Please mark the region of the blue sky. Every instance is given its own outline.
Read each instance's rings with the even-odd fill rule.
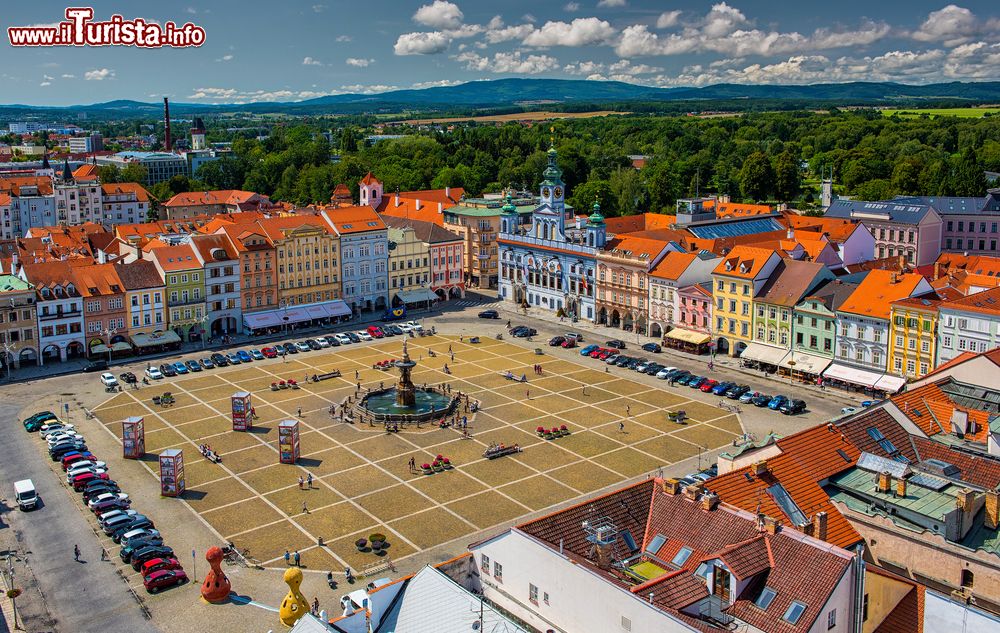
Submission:
[[[144,50],[131,47],[57,48],[15,48],[0,42],[0,102],[63,105],[119,99],[154,100],[165,95],[178,102],[231,103],[254,101],[291,101],[344,92],[372,92],[515,76],[627,81],[644,85],[670,87],[730,82],[763,84],[893,80],[908,83],[1000,79],[1000,6],[996,2],[842,1],[732,0],[716,3],[649,0],[449,1],[240,0],[94,1],[95,19],[107,19],[114,13],[157,21],[192,22],[206,29],[207,41],[201,48]],[[3,27],[58,23],[65,7],[49,1],[5,4],[0,23]]]

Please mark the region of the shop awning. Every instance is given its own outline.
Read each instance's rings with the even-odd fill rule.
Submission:
[[[132,345],[129,343],[124,341],[120,341],[112,344],[111,346],[111,350],[116,352],[121,351],[129,351],[132,349]]]
[[[98,354],[107,353],[110,349],[104,344],[103,343],[92,346],[89,351],[93,354]]]
[[[326,302],[293,306],[272,310],[249,313],[243,315],[244,323],[251,329],[256,329],[289,325],[327,318],[336,318],[353,314],[350,308],[343,300],[335,300]]]
[[[791,369],[797,372],[802,372],[810,374],[818,375],[832,363],[832,359],[827,357],[799,352],[790,352],[779,364],[780,367]]]
[[[176,333],[171,330],[151,334],[139,333],[131,335],[131,340],[135,346],[141,348],[180,343],[181,339]]]
[[[876,384],[884,375],[882,372],[869,371],[837,363],[832,363],[823,373],[823,378],[838,380],[866,387],[873,388]]]
[[[689,330],[681,328],[674,328],[666,334],[666,338],[673,339],[692,344],[697,345],[708,343],[711,339],[710,335],[706,333]]]
[[[899,391],[906,383],[906,379],[904,378],[888,374],[885,374],[875,385],[876,389],[882,390],[890,394],[893,394]]]
[[[787,349],[767,345],[759,343],[750,343],[740,355],[741,359],[755,361],[777,366],[788,353]]]
[[[407,304],[428,301],[433,302],[439,299],[438,295],[426,288],[421,288],[414,290],[403,290],[396,293],[396,296],[402,301]]]

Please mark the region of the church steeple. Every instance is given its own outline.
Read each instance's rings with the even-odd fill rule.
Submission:
[[[68,164],[68,160],[64,159],[64,163],[62,177],[63,182],[73,182],[74,179],[72,173]]]
[[[563,234],[565,225],[565,197],[564,184],[561,177],[562,171],[557,164],[558,154],[554,144],[554,136],[550,140],[550,147],[547,152],[547,165],[543,172],[543,179],[540,189],[540,210],[544,209],[547,215],[556,215],[555,225],[548,229],[554,231],[558,234]],[[536,223],[535,230],[539,228]]]
[[[505,203],[501,208],[501,232],[509,234],[515,233],[518,225],[518,217],[517,208],[512,199],[512,192],[508,188],[505,199]]]
[[[596,198],[592,208],[592,213],[588,218],[588,222],[586,227],[587,241],[588,246],[598,249],[603,249],[606,242],[606,228],[605,219],[600,209],[599,201]]]

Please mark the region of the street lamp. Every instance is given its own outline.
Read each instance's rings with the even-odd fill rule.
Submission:
[[[107,327],[103,332],[106,338],[108,350],[108,362],[110,366],[112,357],[111,338],[118,330],[115,328]]]
[[[203,344],[203,350],[206,349],[207,343],[207,324],[209,319],[209,315],[206,310],[206,312],[203,317],[201,317],[198,321],[201,325],[201,333],[200,331],[202,346]]]
[[[17,346],[10,342],[4,340],[3,344],[4,356],[4,360],[8,381],[12,381],[12,359],[14,354],[17,350]]]

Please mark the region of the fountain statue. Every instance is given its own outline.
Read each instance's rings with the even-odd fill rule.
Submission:
[[[415,407],[416,399],[415,388],[411,380],[411,371],[415,367],[416,363],[410,359],[407,349],[407,343],[404,339],[402,356],[401,360],[396,361],[395,365],[400,371],[400,377],[396,389],[396,403],[398,407],[411,409]]]

